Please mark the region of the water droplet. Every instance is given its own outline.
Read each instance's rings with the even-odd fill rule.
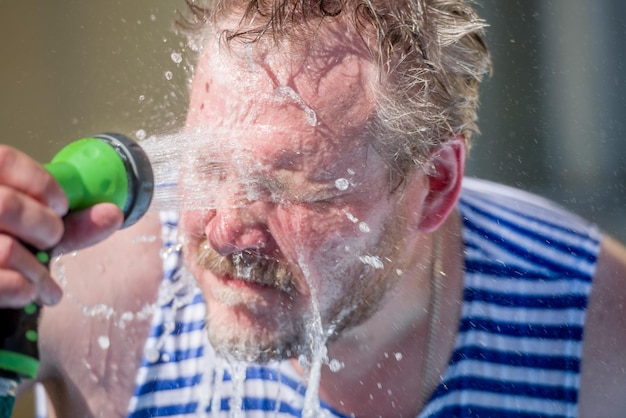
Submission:
[[[173,73],[170,71],[165,71],[164,75],[167,80],[172,80],[173,76]]]
[[[394,355],[397,361],[401,361],[403,357],[402,354],[403,353],[398,352],[396,353],[394,353]]]
[[[139,97],[139,101],[142,102],[145,100],[145,95],[140,95]]]
[[[365,255],[367,256],[360,256],[359,259],[362,263],[367,264],[371,266],[376,269],[383,269],[384,265],[382,261],[379,257],[375,256]]]
[[[317,120],[317,116],[314,110],[310,108],[298,94],[290,87],[287,86],[277,87],[276,92],[279,98],[284,99],[288,98],[296,102],[305,113],[306,119],[310,126],[317,126],[318,122]]]
[[[160,354],[159,355],[159,350],[154,347],[147,347],[144,351],[144,355],[147,361],[153,363],[158,361]]]
[[[343,191],[348,189],[349,185],[350,185],[348,180],[344,178],[340,178],[335,181],[335,187],[338,189]]]
[[[99,336],[97,340],[99,346],[104,350],[108,349],[110,345],[110,341],[108,337],[106,336]]]
[[[369,233],[370,231],[370,229],[367,223],[363,222],[362,221],[359,225],[359,230],[364,233]]]
[[[298,363],[300,367],[304,368],[308,368],[310,365],[310,363],[308,359],[305,355],[301,354],[298,358]]]
[[[171,55],[171,59],[174,63],[179,64],[182,62],[182,56],[181,54],[177,52],[173,52]]]
[[[337,372],[344,368],[345,364],[342,362],[336,359],[332,359],[329,363],[329,368],[331,371],[332,372]]]
[[[345,212],[346,216],[351,222],[356,223],[358,222],[358,218],[355,217],[355,216],[348,212]]]
[[[125,329],[127,323],[128,323],[133,320],[135,316],[133,312],[127,311],[120,315],[120,318],[117,325],[120,329]]]
[[[142,140],[146,138],[147,134],[145,130],[141,129],[138,129],[135,134],[137,138],[137,139]]]
[[[155,15],[154,14],[150,15],[150,17],[151,21],[155,22],[157,19]]]
[[[152,234],[140,234],[132,239],[132,243],[151,243],[156,241],[157,240],[157,236]]]

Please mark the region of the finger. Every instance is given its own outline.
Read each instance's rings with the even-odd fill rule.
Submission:
[[[0,185],[0,231],[14,236],[38,249],[46,249],[52,247],[61,239],[64,229],[64,225],[62,219],[50,208],[43,205],[30,196],[20,193],[4,185]]]
[[[37,286],[22,275],[16,271],[0,269],[0,308],[20,308],[25,306],[37,299],[38,291]]]
[[[45,304],[52,305],[60,301],[62,290],[51,276],[49,270],[23,245],[12,237],[5,235],[0,235],[0,294],[12,296],[16,299],[16,303],[23,303],[25,297],[30,297],[29,303],[33,298],[31,286],[35,288],[35,296]]]
[[[18,190],[45,205],[50,207],[57,215],[62,216],[66,214],[68,210],[68,203],[66,195],[53,177],[46,171],[44,167],[33,160],[25,154],[8,146],[0,145],[0,183],[14,189]]]
[[[87,247],[103,240],[112,234],[120,228],[123,222],[123,215],[121,211],[116,205],[108,203],[100,203],[84,210],[69,213],[65,218],[65,235],[55,250],[62,253],[76,250]]]

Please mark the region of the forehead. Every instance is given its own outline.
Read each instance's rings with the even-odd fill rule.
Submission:
[[[362,48],[356,48],[344,38],[293,45],[268,46],[262,43],[243,44],[235,43],[227,47],[213,39],[207,43],[197,67],[188,119],[188,127],[207,133],[206,137],[227,147],[242,150],[251,150],[259,161],[265,157],[275,165],[296,166],[307,162],[311,165],[324,166],[327,159],[356,152],[365,146],[364,130],[374,110],[374,84],[376,67]]]

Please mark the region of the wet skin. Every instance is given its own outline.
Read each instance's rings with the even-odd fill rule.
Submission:
[[[222,341],[244,340],[253,351],[277,341],[304,341],[306,328],[314,304],[318,304],[326,327],[337,321],[358,321],[382,296],[387,280],[383,275],[401,266],[390,251],[390,229],[396,233],[402,220],[395,219],[400,195],[391,194],[387,167],[381,157],[374,152],[363,132],[373,110],[372,92],[369,86],[375,70],[372,63],[353,51],[332,48],[286,62],[286,54],[263,53],[256,57],[228,53],[209,46],[202,61],[194,87],[187,129],[197,141],[192,146],[192,172],[182,176],[183,188],[218,194],[218,207],[210,210],[190,210],[183,213],[181,222],[186,238],[185,250],[187,265],[200,284],[209,306],[209,328],[213,343],[219,348]],[[281,264],[290,272],[287,292],[259,273],[256,281],[231,274],[212,272],[196,261],[204,247],[227,259],[244,254],[246,259],[258,258]],[[209,179],[212,189],[202,187],[203,170],[208,177],[214,173],[219,166],[220,180]],[[387,257],[385,268],[370,261]],[[327,57],[333,53],[333,59],[321,62],[319,56]]]

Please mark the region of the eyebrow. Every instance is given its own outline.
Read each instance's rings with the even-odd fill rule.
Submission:
[[[323,174],[318,171],[313,172],[299,178],[295,181],[296,176],[291,173],[300,172],[298,168],[284,164],[268,164],[265,170],[253,170],[249,167],[242,166],[243,170],[239,167],[233,168],[232,163],[213,159],[203,153],[193,158],[193,165],[202,174],[207,175],[218,181],[225,181],[229,178],[234,186],[238,184],[244,188],[259,188],[256,190],[266,190],[272,197],[280,199],[291,198],[306,200],[325,199],[333,197],[340,192],[335,185],[335,177],[329,173]]]
[[[296,182],[289,182],[289,176],[282,178],[278,177],[267,178],[263,177],[259,179],[263,182],[263,186],[268,188],[272,194],[278,193],[283,195],[288,195],[296,199],[308,200],[327,199],[343,193],[335,185],[331,179],[322,181],[313,179],[309,177],[305,178],[306,183]]]

